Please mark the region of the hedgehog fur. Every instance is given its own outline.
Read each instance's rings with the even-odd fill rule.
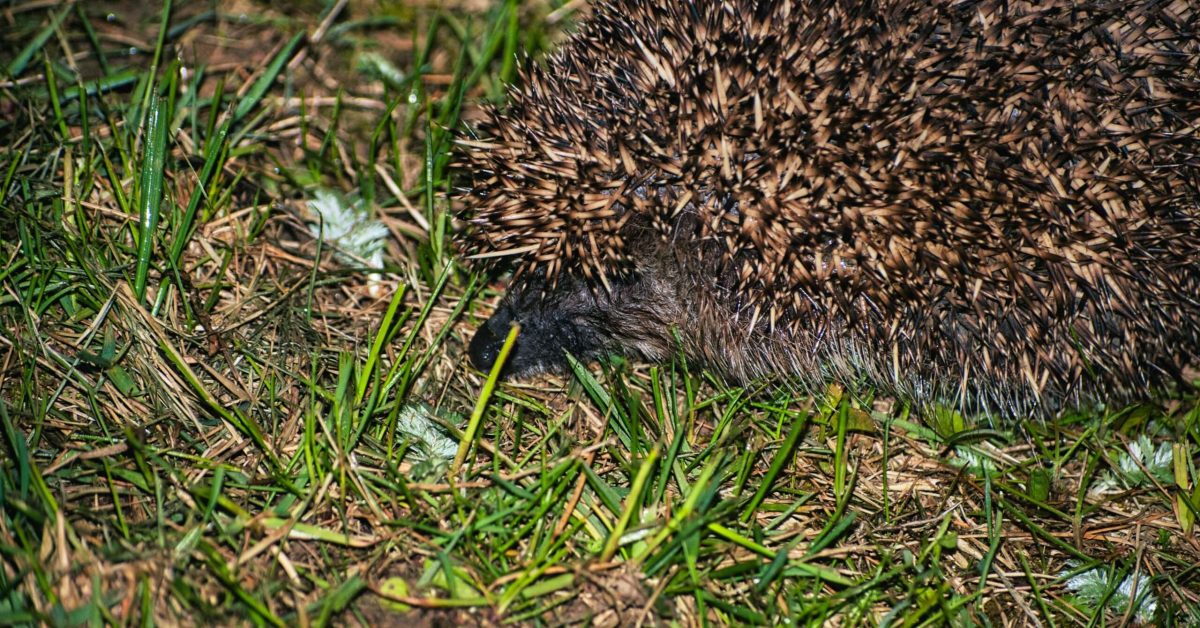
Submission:
[[[472,341],[471,357],[478,367],[490,367],[511,323],[523,325],[507,372],[519,376],[562,367],[564,351],[585,359],[616,352],[662,361],[678,351],[736,381],[774,374],[805,385],[824,381],[865,382],[918,401],[935,401],[990,414],[1044,413],[1085,403],[1126,401],[1187,384],[1186,372],[1200,364],[1200,5],[1184,0],[1078,1],[1064,0],[616,0],[600,3],[559,51],[525,70],[504,109],[490,109],[472,137],[461,139],[466,253],[491,265],[504,260],[516,271],[503,302]]]

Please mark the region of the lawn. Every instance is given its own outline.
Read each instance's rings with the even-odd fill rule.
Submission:
[[[553,49],[585,12],[587,2],[465,0],[135,2],[15,2],[0,8],[0,625],[322,625],[727,625],[1200,625],[1200,544],[1195,527],[1200,496],[1200,401],[1194,389],[1145,404],[990,427],[946,410],[922,412],[848,382],[804,394],[768,383],[734,388],[682,361],[656,366],[614,360],[524,382],[501,382],[468,366],[465,345],[502,294],[504,277],[481,276],[456,251],[455,138],[489,102],[500,106],[519,68]]]

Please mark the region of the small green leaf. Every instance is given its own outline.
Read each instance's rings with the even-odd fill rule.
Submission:
[[[382,592],[388,595],[399,597],[409,597],[409,591],[408,583],[404,579],[396,577],[392,577],[384,580],[380,588]],[[412,608],[410,605],[390,599],[386,598],[381,600],[381,605],[386,609],[398,613],[408,613]]]
[[[1049,498],[1051,480],[1049,474],[1045,469],[1037,468],[1031,472],[1029,480],[1029,493],[1031,498],[1039,502],[1046,502]]]

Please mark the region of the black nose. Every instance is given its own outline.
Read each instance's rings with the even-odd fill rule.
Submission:
[[[506,338],[507,333],[511,323],[510,317],[498,313],[486,321],[476,332],[469,345],[468,351],[470,360],[473,366],[482,371],[489,371],[495,363]]]

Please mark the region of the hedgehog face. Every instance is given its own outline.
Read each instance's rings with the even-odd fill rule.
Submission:
[[[537,286],[514,286],[491,317],[481,326],[472,339],[469,348],[470,361],[480,370],[487,371],[493,367],[512,324],[520,324],[522,330],[502,371],[506,376],[519,377],[563,370],[567,364],[564,354],[569,353],[579,359],[586,360],[599,356],[609,344],[604,324],[605,310],[599,305],[597,296],[577,285],[564,286],[551,294],[541,295],[543,282],[537,281]]]
[[[680,319],[680,300],[671,281],[658,269],[647,269],[642,273],[622,279],[609,279],[608,289],[583,280],[561,277],[553,287],[540,276],[513,283],[495,312],[476,333],[468,347],[472,365],[486,372],[493,366],[511,326],[521,324],[520,334],[504,366],[503,375],[520,378],[547,372],[562,372],[567,368],[566,353],[585,362],[613,354],[633,355],[652,360],[664,360],[672,351],[671,329]]]

